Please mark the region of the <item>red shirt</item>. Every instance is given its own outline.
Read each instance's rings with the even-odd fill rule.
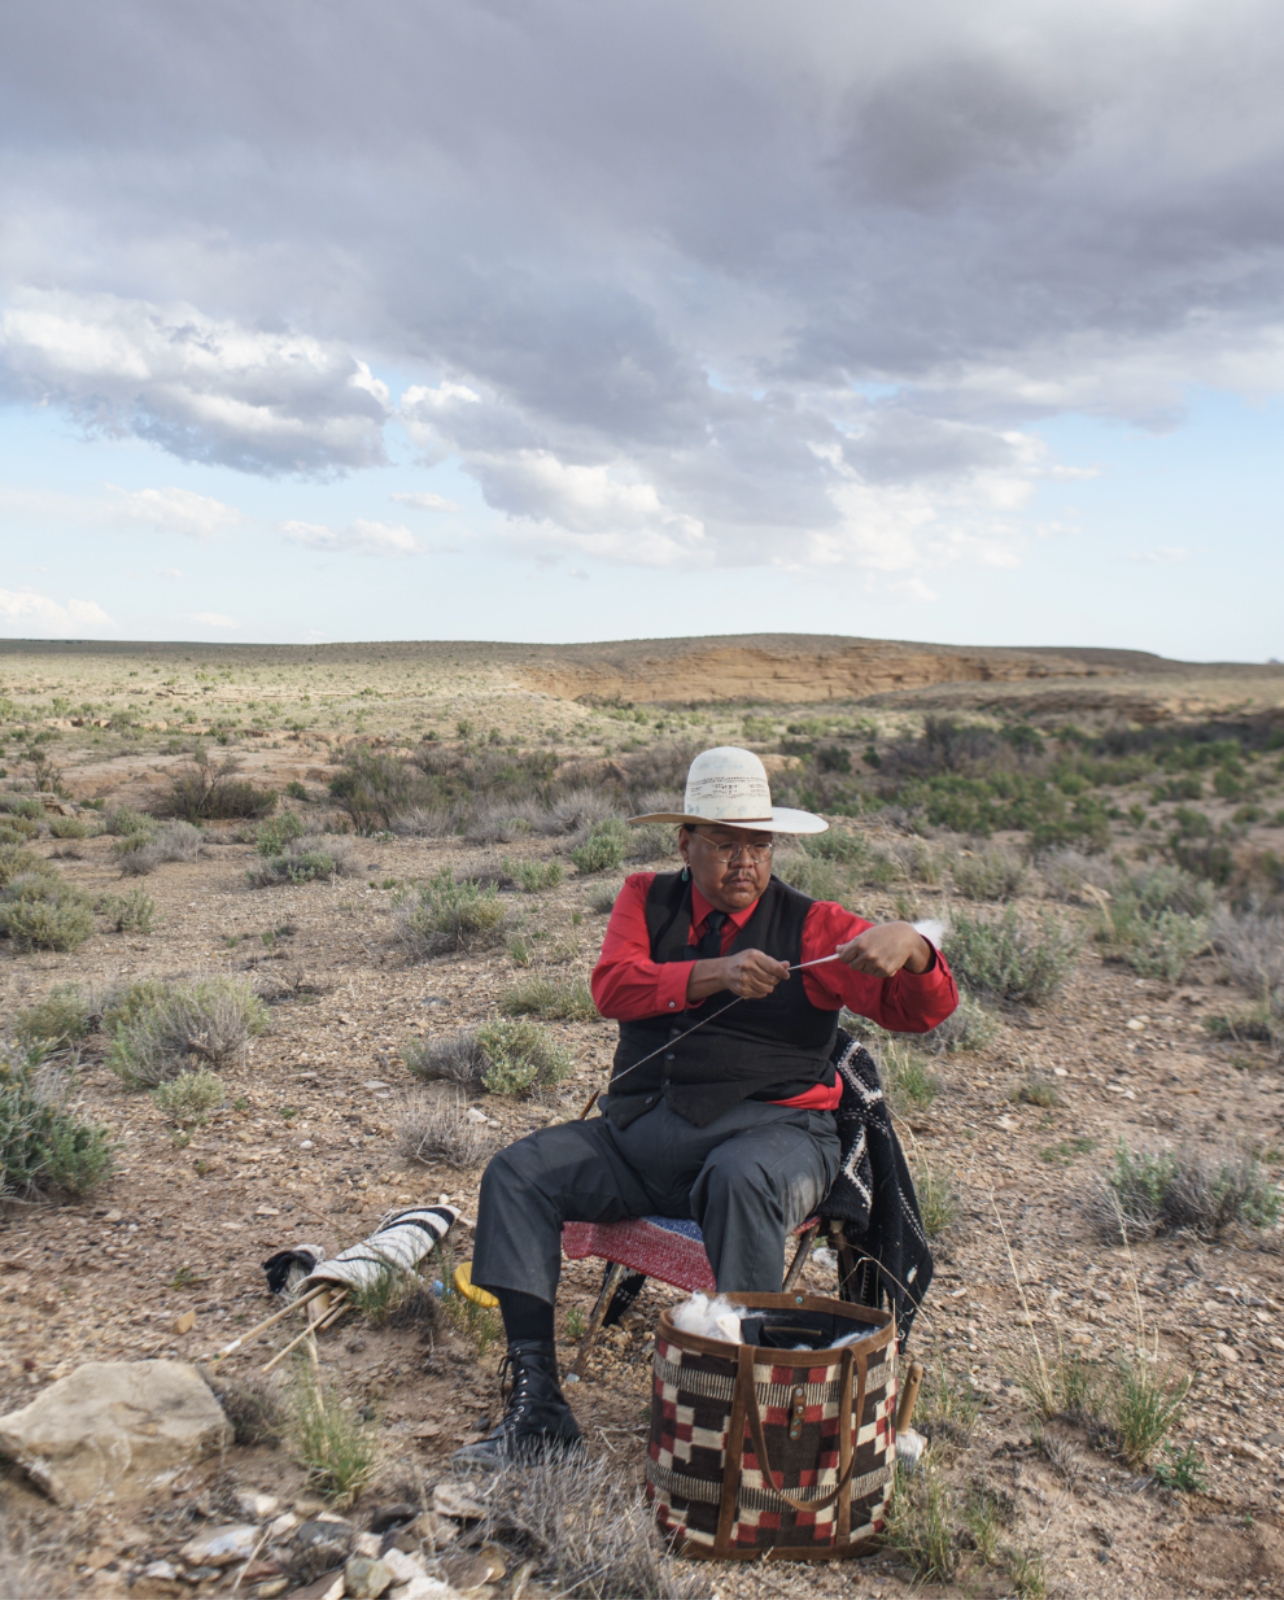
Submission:
[[[629,875],[615,903],[591,982],[593,998],[602,1016],[623,1021],[698,1009],[703,1002],[688,1002],[686,992],[691,970],[687,962],[656,963],[651,958],[644,903],[656,874],[645,872]],[[894,1032],[926,1032],[948,1017],[958,1005],[957,987],[942,954],[933,947],[934,963],[926,973],[916,975],[904,969],[887,979],[878,979],[836,962],[803,973],[804,990],[812,1004],[821,1009],[838,1011],[844,1006]],[[832,954],[837,946],[851,941],[873,924],[833,902],[817,901],[809,908],[803,928],[801,960],[805,962]],[[841,1095],[840,1084],[820,1086],[780,1103],[812,1109],[836,1109]],[[756,908],[757,902],[729,915],[721,930],[724,955]],[[693,884],[691,946],[702,938],[711,906]]]

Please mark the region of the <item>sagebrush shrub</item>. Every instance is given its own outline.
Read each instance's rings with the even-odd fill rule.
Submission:
[[[1010,900],[1019,893],[1028,875],[1027,864],[1016,853],[1000,846],[991,846],[967,856],[957,855],[950,860],[951,873],[959,893],[970,899],[988,901]]]
[[[1236,982],[1260,997],[1273,999],[1277,1009],[1284,1012],[1284,918],[1252,912],[1239,913],[1226,911],[1219,914],[1212,924],[1213,939],[1229,976]]]
[[[86,1194],[110,1175],[115,1150],[106,1130],[82,1119],[68,1101],[71,1078],[28,1057],[12,1052],[0,1058],[0,1195],[26,1199],[45,1189],[76,1195]]]
[[[23,951],[42,950],[68,953],[82,945],[94,932],[93,902],[84,892],[60,877],[32,871],[12,878],[0,892],[0,934],[11,938],[16,948]]]
[[[524,892],[535,893],[559,887],[565,878],[561,862],[521,861],[508,864],[507,869],[518,887]]]
[[[247,871],[247,879],[251,886],[260,888],[288,883],[295,884],[357,874],[362,869],[354,843],[346,837],[333,835],[302,835],[289,839],[282,853],[260,863]]]
[[[471,878],[457,882],[449,868],[444,868],[432,880],[400,890],[393,905],[394,923],[397,935],[414,956],[421,957],[452,951],[463,951],[495,943],[501,937],[506,911],[493,885],[481,885]]]
[[[988,1047],[1000,1031],[1001,1025],[996,1017],[979,1002],[966,992],[960,991],[959,1004],[953,1014],[923,1036],[923,1043],[935,1051],[969,1053],[980,1051]]]
[[[227,1069],[243,1064],[249,1041],[264,1032],[268,1022],[267,1009],[246,980],[231,976],[220,976],[194,982],[166,986],[154,1000],[139,995],[127,1018],[116,1022],[106,1062],[128,1086],[149,1088],[172,1079],[195,1064]]]
[[[477,1041],[487,1061],[482,1083],[490,1093],[522,1095],[534,1088],[551,1087],[565,1079],[573,1069],[570,1057],[541,1026],[525,1020],[494,1019],[476,1029]]]
[[[600,915],[607,915],[612,911],[623,885],[619,884],[601,884],[594,887],[590,893],[588,902],[590,910]]]
[[[443,1081],[456,1084],[472,1093],[481,1089],[488,1062],[474,1030],[466,1030],[437,1039],[410,1039],[403,1044],[401,1050],[402,1057],[412,1075],[424,1081]]]
[[[45,999],[17,1011],[14,1018],[14,1035],[20,1045],[43,1054],[73,1046],[90,1034],[93,1019],[90,1002],[74,984],[62,984],[54,987]]]
[[[300,839],[307,831],[297,813],[286,811],[260,825],[256,833],[255,842],[258,855],[268,858],[280,856],[292,841]]]
[[[658,824],[646,824],[629,828],[629,840],[626,852],[626,860],[645,863],[665,859],[678,853],[676,830],[672,825]]]
[[[432,792],[420,772],[400,758],[359,747],[348,751],[344,764],[329,782],[329,794],[351,818],[357,832],[393,829],[399,816],[413,807],[431,804]]]
[[[53,878],[58,878],[58,870],[44,858],[20,844],[0,843],[0,890],[4,889],[15,878],[41,874]]]
[[[104,816],[104,825],[106,833],[118,837],[133,837],[147,834],[155,828],[155,820],[126,805],[120,805],[106,812]]]
[[[543,813],[537,824],[538,831],[547,834],[587,834],[595,824],[616,819],[617,803],[613,796],[603,790],[582,787],[569,790],[557,797]]]
[[[192,862],[199,858],[203,836],[199,829],[187,821],[172,820],[149,834],[124,836],[116,847],[119,867],[123,876],[147,875],[162,864],[176,862]]]
[[[137,932],[146,934],[153,931],[156,919],[156,904],[142,888],[138,887],[124,895],[108,895],[101,897],[96,907],[97,914],[105,918],[110,928],[117,932]]]
[[[181,1127],[199,1126],[207,1122],[209,1112],[222,1104],[226,1096],[224,1081],[216,1074],[201,1066],[198,1070],[180,1072],[177,1076],[158,1085],[151,1091],[151,1096],[161,1113]]]
[[[797,842],[804,853],[813,858],[853,865],[864,864],[869,852],[869,846],[863,835],[831,827],[828,831],[813,835],[801,835]]]
[[[93,831],[87,823],[76,817],[53,816],[49,821],[50,832],[53,837],[60,840],[75,839],[83,839],[89,837]]]
[[[1281,1214],[1281,1194],[1254,1158],[1237,1152],[1207,1153],[1169,1150],[1135,1151],[1120,1140],[1112,1165],[1104,1175],[1104,1189],[1097,1211],[1104,1236],[1117,1239],[1122,1231],[1133,1240],[1186,1231],[1214,1239],[1234,1222],[1260,1229],[1274,1224]]]
[[[585,875],[617,870],[623,863],[630,844],[629,831],[625,823],[613,816],[593,823],[583,844],[570,850],[570,856],[579,873]]]
[[[998,918],[957,912],[943,943],[956,980],[976,994],[1015,1003],[1040,1004],[1051,998],[1062,986],[1073,969],[1081,948],[1080,936],[1054,917],[1045,916],[1035,921],[1022,920],[1011,905]]]

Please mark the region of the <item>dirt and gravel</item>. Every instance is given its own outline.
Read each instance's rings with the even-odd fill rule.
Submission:
[[[940,1094],[899,1128],[911,1160],[949,1176],[959,1216],[937,1242],[938,1277],[909,1352],[976,1391],[982,1406],[972,1431],[937,1445],[953,1482],[990,1486],[1013,1518],[1004,1537],[1042,1552],[1050,1594],[1081,1597],[1284,1594],[1284,1232],[1232,1229],[1214,1242],[1185,1236],[1126,1246],[1103,1233],[1093,1207],[1115,1145],[1247,1148],[1278,1178],[1284,1159],[1280,1065],[1266,1043],[1212,1041],[1202,1021],[1243,1001],[1207,955],[1174,987],[1103,962],[1090,941],[1070,982],[1048,1006],[1003,1014],[1000,1034],[982,1053],[935,1058]],[[227,1080],[230,1103],[186,1141],[146,1095],[127,1090],[103,1062],[104,1039],[89,1039],[78,1072],[84,1108],[120,1141],[117,1174],[88,1204],[8,1204],[0,1221],[0,1410],[13,1409],[86,1360],[206,1356],[271,1310],[260,1262],[296,1242],[339,1248],[364,1236],[391,1209],[444,1199],[462,1209],[455,1249],[466,1259],[481,1169],[410,1166],[396,1154],[399,1099],[414,1087],[400,1054],[405,1041],[481,1022],[520,976],[505,946],[418,963],[392,937],[397,889],[446,868],[476,870],[556,851],[550,840],[479,849],[455,840],[359,839],[360,877],[251,889],[254,848],[222,823],[196,862],[165,864],[141,882],[158,907],[152,935],[100,933],[73,955],[17,955],[0,944],[0,1015],[11,1015],[68,981],[94,992],[137,979],[244,973],[269,1001],[270,1026]],[[449,1454],[498,1414],[497,1347],[483,1353],[429,1300],[381,1327],[352,1315],[319,1339],[322,1368],[379,1426],[383,1461],[357,1512],[420,1493],[444,1473]],[[0,1513],[54,1550],[71,1594],[147,1593],[130,1576],[175,1549],[240,1490],[316,1506],[286,1445],[242,1447],[180,1481],[163,1503],[58,1512],[12,1471],[0,1479]],[[1127,1469],[1089,1430],[1053,1422],[1041,1440],[1018,1381],[1036,1344],[1110,1360],[1142,1343],[1196,1376],[1173,1441],[1203,1458],[1206,1489],[1178,1495]],[[672,1291],[649,1284],[630,1326],[605,1338],[573,1400],[591,1446],[640,1482],[648,1413],[650,1330]],[[606,920],[589,903],[602,881],[569,871],[562,887],[536,895],[504,890],[511,925],[564,976],[588,973]],[[475,1119],[497,1143],[574,1114],[604,1079],[614,1042],[607,1022],[546,1024],[573,1055],[575,1076],[538,1099],[474,1098]],[[911,1587],[910,1569],[888,1550],[852,1566],[711,1570],[711,1589],[724,1600],[817,1592],[893,1596]],[[144,768],[169,766],[157,734],[146,751],[64,746],[69,791],[141,797]],[[298,773],[318,818],[327,755],[355,730],[279,731],[244,748],[276,782]],[[123,888],[108,837],[36,844],[71,881],[97,895]],[[601,1270],[585,1262],[566,1268],[558,1326],[588,1314]],[[958,1585],[928,1594],[1012,1595],[1013,1583],[966,1562]],[[286,1324],[226,1363],[229,1374],[250,1372],[286,1342]],[[1055,1084],[1054,1105],[1021,1104],[1012,1092],[1033,1075]],[[1030,898],[1017,904],[1089,926],[1091,908]],[[879,918],[904,908],[891,890],[870,890],[855,909]],[[598,712],[539,701],[564,732]],[[938,890],[913,890],[922,912],[942,910]],[[440,700],[431,715],[450,718],[464,702]],[[825,1271],[812,1263],[807,1282],[824,1291]]]

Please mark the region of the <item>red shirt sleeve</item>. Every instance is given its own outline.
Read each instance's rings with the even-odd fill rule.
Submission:
[[[838,961],[803,973],[804,987],[812,1003],[822,1009],[836,1010],[844,1006],[893,1032],[929,1032],[958,1007],[958,989],[942,953],[934,948],[934,966],[922,975],[903,969],[887,980],[860,973]],[[805,962],[832,954],[836,946],[850,941],[873,925],[835,903],[819,901],[811,906],[803,929],[802,958]]]
[[[610,916],[600,957],[591,978],[591,989],[597,1009],[605,1017],[621,1021],[634,1020],[687,1009],[686,989],[690,973],[689,962],[655,963],[650,956],[650,940],[645,917],[646,899],[655,875],[652,871],[632,874],[626,879]]]

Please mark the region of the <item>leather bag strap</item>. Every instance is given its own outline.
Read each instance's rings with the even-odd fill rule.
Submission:
[[[744,1388],[749,1427],[765,1485],[782,1500],[798,1512],[807,1513],[823,1509],[844,1493],[852,1477],[856,1454],[850,1443],[850,1431],[853,1413],[850,1408],[853,1356],[851,1348],[842,1350],[841,1390],[847,1404],[840,1403],[840,1476],[835,1488],[821,1499],[799,1500],[774,1484],[757,1398],[752,1347],[741,1346],[736,1394]],[[859,1381],[855,1415],[858,1420],[863,1411],[865,1394],[865,1365],[863,1359],[859,1362]],[[843,1463],[844,1440],[847,1460]],[[848,1529],[850,1525],[850,1511],[848,1506]]]
[[[747,1396],[756,1399],[754,1388],[752,1347],[740,1345],[737,1368],[727,1429],[727,1437],[719,1515],[714,1547],[714,1556],[725,1557],[731,1553],[731,1532],[734,1521],[741,1475],[747,1403]]]

